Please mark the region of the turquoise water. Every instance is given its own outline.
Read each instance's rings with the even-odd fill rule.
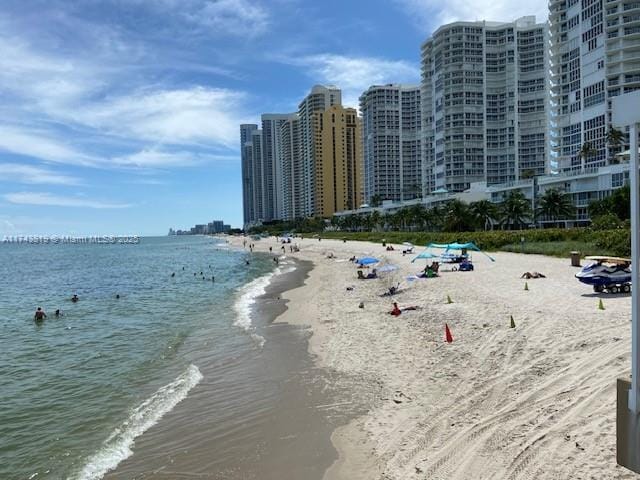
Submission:
[[[132,453],[133,440],[181,402],[202,379],[199,363],[205,350],[209,364],[239,355],[254,355],[262,338],[250,327],[238,322],[237,303],[242,286],[274,269],[273,261],[266,257],[252,257],[250,266],[245,265],[246,253],[230,250],[206,237],[143,238],[138,245],[54,245],[0,244],[0,479],[57,478],[83,479],[98,478]],[[33,320],[33,311],[41,305],[49,317],[37,325]],[[81,300],[72,304],[70,298],[75,292]],[[53,316],[55,309],[63,310],[60,319]]]

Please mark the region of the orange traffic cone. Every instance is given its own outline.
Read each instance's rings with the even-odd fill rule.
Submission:
[[[445,338],[447,343],[451,343],[453,342],[453,338],[450,330],[447,324],[445,324]]]

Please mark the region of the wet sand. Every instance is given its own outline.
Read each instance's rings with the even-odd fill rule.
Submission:
[[[199,478],[224,479],[279,479],[321,479],[324,473],[338,457],[329,437],[335,429],[364,411],[349,399],[349,392],[339,386],[343,383],[337,375],[315,366],[308,350],[308,340],[311,334],[308,327],[277,322],[276,318],[287,310],[287,301],[282,298],[284,292],[303,285],[312,266],[311,262],[297,261],[295,271],[275,276],[263,295],[254,303],[252,316],[258,332],[266,339],[263,349],[255,347],[223,362],[209,362],[206,351],[194,352],[193,362],[199,366],[204,378],[185,400],[136,441],[133,455],[104,478],[112,480],[126,478],[188,479]]]

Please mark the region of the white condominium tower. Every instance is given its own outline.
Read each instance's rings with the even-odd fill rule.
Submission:
[[[326,86],[316,85],[299,105],[298,109],[300,136],[300,146],[298,158],[293,160],[301,163],[300,185],[295,186],[300,196],[298,200],[300,217],[312,217],[315,212],[315,200],[314,196],[315,184],[315,172],[314,141],[312,115],[316,112],[323,112],[332,105],[341,105],[341,90],[334,86]]]
[[[547,173],[549,160],[549,82],[548,33],[546,24],[536,24],[534,16],[527,16],[510,23],[488,22],[456,22],[441,27],[422,45],[422,104],[423,156],[427,193],[434,191],[462,191],[469,188],[472,182],[502,183]]]
[[[561,170],[575,170],[606,165],[625,146],[626,138],[617,144],[608,138],[611,118],[611,98],[640,88],[640,2],[636,0],[551,0],[549,5],[552,54],[552,91],[558,163]]]
[[[364,203],[371,203],[374,197],[381,200],[405,201],[423,196],[423,178],[421,154],[421,119],[420,86],[390,84],[372,86],[360,96],[360,108],[362,115],[363,146],[364,156]]]

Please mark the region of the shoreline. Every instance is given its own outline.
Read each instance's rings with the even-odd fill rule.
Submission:
[[[386,252],[379,244],[296,238],[301,251],[292,255],[315,263],[306,285],[285,293],[289,308],[277,320],[307,326],[313,332],[308,346],[318,365],[344,376],[346,388],[351,381],[352,403],[358,403],[366,412],[333,431],[332,441],[341,456],[325,473],[325,480],[356,478],[395,480],[411,478],[445,478],[455,480],[474,478],[546,479],[578,477],[632,479],[636,476],[615,463],[615,377],[628,374],[630,353],[630,297],[622,295],[600,295],[576,281],[568,259],[498,252],[493,263],[479,255],[474,258],[475,272],[452,272],[442,269],[438,279],[409,280],[423,265],[413,263],[399,251]],[[354,265],[346,260],[353,255],[385,257],[399,268],[395,278],[401,282],[401,292],[391,299],[380,297],[388,280],[356,281]],[[404,313],[398,318],[387,315],[392,301],[421,307],[418,311]],[[526,281],[519,278],[524,271],[543,271],[548,278]],[[256,241],[256,252],[278,245],[273,238]],[[450,326],[455,340],[450,345],[444,342],[444,323]],[[509,317],[514,316],[516,328],[509,328]],[[606,310],[596,307],[602,298]]]

